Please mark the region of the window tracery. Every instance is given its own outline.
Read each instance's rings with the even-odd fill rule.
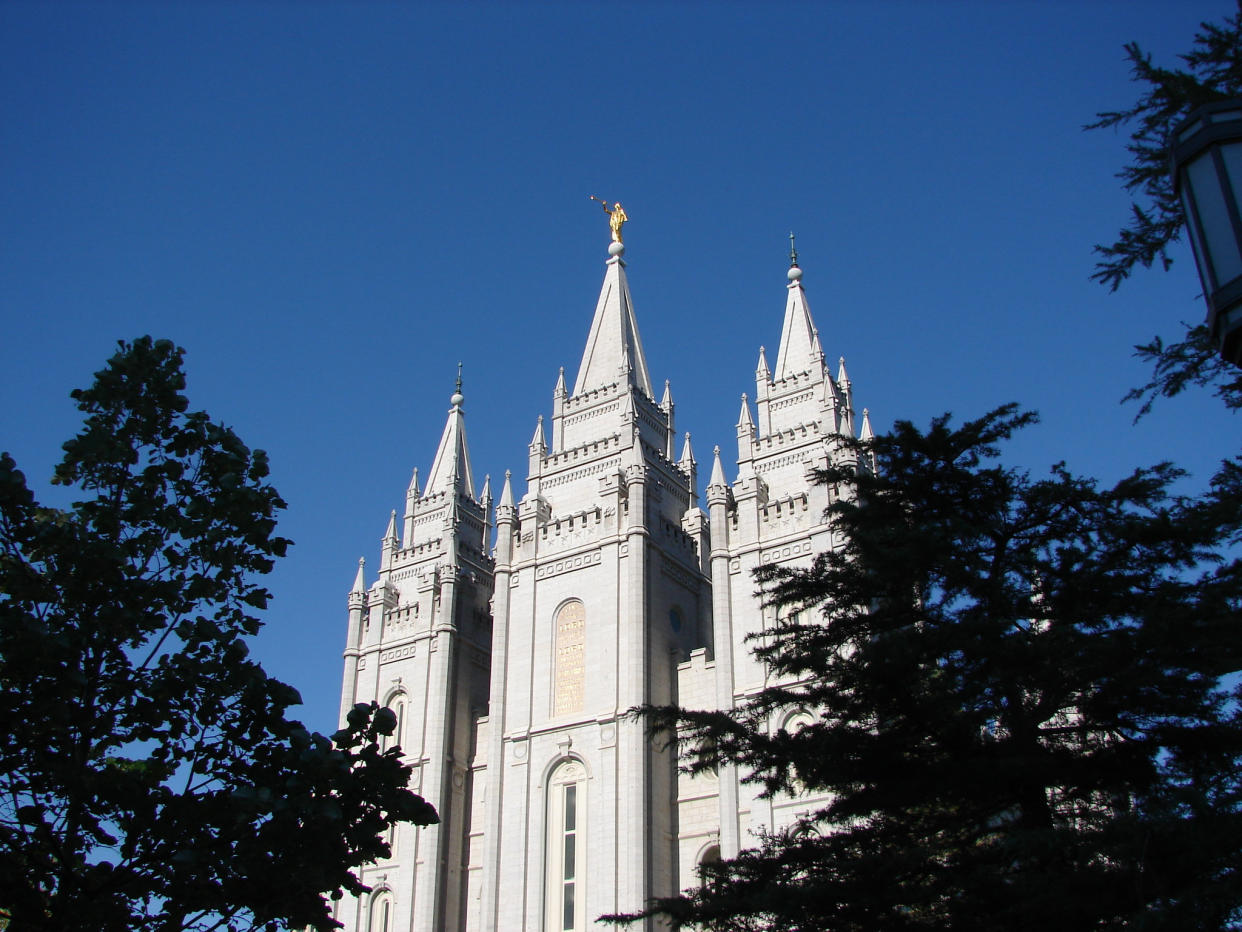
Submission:
[[[585,655],[585,608],[580,600],[575,599],[566,602],[558,610],[555,617],[553,705],[553,714],[557,716],[580,712],[583,706],[584,667]]]

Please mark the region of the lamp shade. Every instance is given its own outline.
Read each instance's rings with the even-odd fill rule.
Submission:
[[[1238,202],[1242,189],[1242,98],[1207,104],[1191,113],[1170,137],[1170,165],[1175,189],[1181,200],[1208,308],[1208,324],[1224,358],[1242,367],[1242,205]]]

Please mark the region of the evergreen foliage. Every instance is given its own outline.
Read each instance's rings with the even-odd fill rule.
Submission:
[[[828,509],[842,548],[820,554],[809,568],[763,567],[757,575],[781,620],[752,640],[755,653],[769,665],[768,685],[731,712],[643,709],[653,728],[678,739],[690,771],[728,762],[767,795],[778,792],[828,800],[821,808],[730,859],[702,866],[702,886],[652,904],[647,913],[705,929],[857,932],[885,930],[1242,929],[1242,718],[1237,673],[1242,667],[1242,563],[1235,554],[1242,532],[1242,464],[1227,463],[1201,498],[1181,498],[1170,489],[1181,473],[1167,464],[1137,471],[1110,488],[1073,474],[1061,463],[1040,479],[999,464],[1001,443],[1035,417],[1010,405],[958,426],[942,416],[924,433],[905,421],[856,452],[876,457],[877,470],[832,469],[821,480],[857,490]],[[809,712],[812,721],[791,730],[774,726],[794,710]]]
[[[1175,195],[1169,169],[1168,135],[1195,108],[1213,101],[1242,96],[1242,0],[1236,12],[1219,25],[1203,22],[1190,52],[1180,56],[1186,68],[1161,68],[1134,42],[1124,46],[1134,80],[1146,87],[1135,104],[1127,109],[1101,112],[1087,129],[1133,127],[1127,147],[1132,159],[1117,175],[1133,196],[1130,220],[1112,244],[1093,247],[1100,258],[1092,277],[1115,291],[1137,266],[1150,267],[1157,259],[1166,271],[1173,262],[1167,251],[1169,244],[1179,240],[1186,221],[1180,201]],[[1126,399],[1142,401],[1139,417],[1148,412],[1155,397],[1176,395],[1189,385],[1210,385],[1232,409],[1242,408],[1242,372],[1224,361],[1209,337],[1206,326],[1188,327],[1185,339],[1166,344],[1160,337],[1136,348],[1136,355],[1153,363],[1154,375],[1148,384],[1129,393]]]
[[[380,752],[381,737],[393,731],[392,713],[372,706],[355,706],[344,729],[327,739],[285,716],[301,698],[249,658],[245,639],[256,634],[269,595],[257,581],[290,544],[274,532],[283,502],[267,480],[268,459],[202,412],[187,412],[181,348],[147,337],[122,345],[88,389],[73,392],[86,426],[67,444],[53,481],[82,490],[84,497],[65,510],[39,506],[10,455],[0,455],[0,900],[20,930],[197,930],[335,926],[323,897],[364,891],[352,870],[388,852],[382,834],[394,821],[435,822],[433,808],[405,788],[409,775],[396,750]]]
[[[1170,177],[1168,138],[1171,132],[1193,109],[1206,103],[1242,95],[1242,1],[1236,13],[1220,25],[1202,22],[1190,52],[1180,56],[1186,68],[1161,68],[1133,41],[1124,47],[1134,81],[1147,86],[1134,105],[1124,110],[1099,112],[1088,130],[1133,125],[1127,148],[1133,160],[1118,173],[1126,190],[1141,198],[1132,202],[1130,222],[1121,229],[1115,243],[1094,247],[1101,258],[1092,277],[1114,290],[1130,275],[1136,264],[1148,268],[1158,259],[1165,270],[1173,263],[1167,252],[1168,244],[1179,239],[1185,220]]]

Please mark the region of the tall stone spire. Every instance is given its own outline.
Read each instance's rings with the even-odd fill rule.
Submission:
[[[475,495],[469,455],[467,445],[462,405],[464,400],[461,390],[460,363],[455,393],[450,398],[451,405],[444,431],[423,492],[423,498],[442,492],[460,492],[473,499]]]
[[[573,390],[573,396],[620,381],[636,387],[648,397],[655,399],[634,313],[623,260],[624,245],[614,241],[610,246],[603,284]]]
[[[812,360],[817,356],[822,356],[817,338],[817,334],[801,282],[802,271],[798,265],[796,251],[791,250],[791,266],[787,275],[789,281],[787,302],[778,356],[773,378],[777,382],[811,368]]]

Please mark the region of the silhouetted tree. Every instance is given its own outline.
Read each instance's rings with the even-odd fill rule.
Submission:
[[[301,698],[248,657],[246,639],[256,633],[269,595],[257,582],[290,543],[275,534],[277,511],[285,505],[269,483],[267,457],[201,412],[187,413],[181,348],[147,337],[122,346],[88,388],[72,393],[86,417],[83,431],[67,443],[53,482],[78,488],[85,496],[66,509],[39,506],[9,454],[0,455],[0,860],[0,905],[11,911],[14,930],[151,930],[334,927],[323,896],[364,890],[352,870],[388,852],[382,834],[395,821],[434,822],[434,809],[405,788],[409,773],[396,750],[381,753],[379,741],[393,729],[392,713],[369,705],[352,709],[345,729],[327,739],[285,716]]]
[[[837,501],[828,512],[844,546],[818,556],[809,568],[764,567],[757,575],[780,620],[752,640],[771,684],[730,712],[644,709],[654,729],[678,737],[691,770],[728,760],[767,794],[782,791],[827,801],[788,829],[767,834],[735,858],[704,865],[701,887],[651,904],[648,914],[714,930],[953,930],[1226,929],[1242,927],[1242,732],[1236,674],[1242,666],[1242,564],[1235,555],[1242,527],[1242,468],[1228,463],[1203,497],[1184,499],[1170,489],[1181,473],[1168,464],[1140,471],[1108,488],[1058,465],[1042,480],[998,463],[999,445],[1034,417],[1007,406],[958,427],[942,416],[924,433],[905,421],[858,452],[876,457],[877,471],[830,470],[821,479],[855,486],[858,496]],[[810,712],[811,722],[791,730],[772,727],[793,708]]]
[[[1242,5],[1220,25],[1202,22],[1191,51],[1181,56],[1184,68],[1157,67],[1135,42],[1125,46],[1134,81],[1145,87],[1138,100],[1129,109],[1100,112],[1087,129],[1132,127],[1127,147],[1132,159],[1117,175],[1133,196],[1130,220],[1112,244],[1094,246],[1100,258],[1092,277],[1115,291],[1137,266],[1149,267],[1158,259],[1165,270],[1172,264],[1167,245],[1180,239],[1185,222],[1182,206],[1174,191],[1170,175],[1168,139],[1172,130],[1195,108],[1209,102],[1242,95]],[[1136,348],[1137,355],[1154,363],[1153,377],[1148,384],[1131,392],[1127,398],[1143,402],[1139,415],[1148,412],[1155,397],[1175,395],[1190,385],[1211,386],[1231,409],[1242,408],[1242,372],[1222,360],[1204,325],[1189,327],[1184,339],[1168,344],[1158,337]]]

